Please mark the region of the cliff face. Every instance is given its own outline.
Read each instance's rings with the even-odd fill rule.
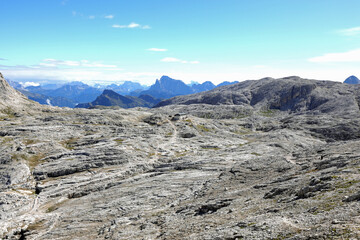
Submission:
[[[360,115],[354,104],[357,97],[356,90],[339,87],[335,83],[284,79],[280,81],[268,79],[257,82],[247,81],[225,89],[226,95],[216,97],[216,91],[206,93],[204,99],[217,100],[217,105],[204,104],[172,105],[154,109],[116,110],[58,108],[36,105],[25,105],[35,110],[29,113],[20,111],[20,115],[8,116],[0,121],[0,239],[145,239],[270,239],[339,239],[357,239],[360,233],[358,227],[360,203],[359,182],[360,152]],[[330,104],[330,94],[338,94],[339,103],[347,101],[349,106]],[[4,81],[5,91],[1,93],[7,95],[10,90]],[[322,97],[327,97],[328,101],[322,103]]]

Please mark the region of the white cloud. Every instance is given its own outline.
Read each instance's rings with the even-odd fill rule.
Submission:
[[[140,24],[134,23],[135,22],[131,23],[128,25],[128,28],[136,28],[140,27]]]
[[[113,19],[114,17],[114,15],[107,15],[103,18],[109,19]]]
[[[132,29],[135,28],[146,29],[150,29],[150,26],[147,25],[143,26],[137,23],[133,22],[127,25],[121,25],[115,24],[111,26],[114,28],[128,28]]]
[[[170,62],[175,63],[177,62],[186,64],[187,63],[194,64],[198,64],[201,62],[197,61],[189,61],[183,60],[176,58],[171,57],[167,57],[165,58],[164,58],[160,61],[165,62]]]
[[[313,62],[319,63],[332,62],[360,62],[360,49],[356,49],[350,51],[339,53],[331,53],[325,54],[322,56],[315,57],[308,59],[308,61]]]
[[[338,31],[339,34],[347,36],[352,36],[359,35],[360,33],[360,27],[352,27],[354,28],[343,29]]]
[[[31,82],[24,82],[26,83],[20,82],[21,85],[25,87],[34,86],[35,87],[41,85],[39,83]]]
[[[92,15],[87,18],[91,19],[95,19],[95,16]]]
[[[150,48],[146,50],[150,51],[161,52],[169,51],[166,49],[154,48]]]
[[[160,61],[165,62],[181,62],[181,60],[176,58],[171,57],[168,57],[164,58]]]
[[[45,59],[42,61],[46,63],[41,63],[38,65],[45,66],[80,66],[80,62],[76,61],[67,61],[52,59]]]

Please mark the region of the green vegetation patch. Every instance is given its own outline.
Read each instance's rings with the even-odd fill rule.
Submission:
[[[42,159],[45,157],[45,154],[41,153],[36,153],[38,154],[32,155],[28,158],[28,164],[31,170],[32,170],[37,166],[40,164],[46,162]]]
[[[202,149],[211,150],[220,150],[220,148],[215,146],[201,146]]]
[[[45,219],[41,220],[37,222],[30,224],[27,229],[29,231],[33,231],[45,229],[45,220],[43,220]]]
[[[41,153],[33,154],[17,153],[13,153],[15,154],[12,154],[11,159],[17,161],[25,160],[27,163],[31,171],[37,166],[40,164],[46,162],[42,159],[45,157],[45,154]]]
[[[208,132],[212,130],[208,128],[201,124],[197,124],[199,125],[196,125],[196,128],[201,131],[206,132]]]
[[[2,139],[1,143],[4,144],[9,143],[13,141],[13,138],[11,137],[4,137],[0,138]]]
[[[38,140],[32,139],[26,139],[22,142],[26,145],[30,145],[40,142]]]
[[[21,153],[14,153],[13,155],[12,153],[11,159],[15,161],[28,160],[29,156],[27,154]]]
[[[60,202],[59,202],[47,208],[46,213],[50,213],[53,212],[61,207],[66,201],[67,200]]]
[[[124,140],[125,139],[115,139],[114,141],[119,145],[123,144]]]
[[[79,138],[75,137],[73,137],[69,139],[61,142],[61,143],[63,146],[65,148],[69,150],[73,150],[74,148],[74,146],[76,142]]]
[[[184,121],[190,124],[188,125],[192,127],[194,126],[194,125],[191,119],[185,119]]]
[[[259,114],[260,115],[266,117],[272,117],[276,115],[276,113],[280,110],[268,109],[264,109],[260,111]]]
[[[1,113],[5,115],[7,116],[4,118],[14,118],[16,117],[16,113],[11,107],[7,107],[7,108],[0,110]]]
[[[360,180],[349,180],[347,181],[341,182],[336,184],[335,187],[338,188],[348,188],[355,184],[360,182]]]

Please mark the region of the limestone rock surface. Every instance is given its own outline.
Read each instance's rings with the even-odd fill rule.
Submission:
[[[360,169],[359,110],[356,106],[358,88],[351,89],[335,83],[306,81],[298,83],[292,92],[284,85],[278,88],[270,78],[256,83],[248,82],[232,85],[238,88],[239,95],[224,98],[226,105],[195,104],[187,105],[177,104],[154,109],[77,109],[46,107],[31,103],[16,93],[16,99],[22,99],[17,108],[7,104],[5,108],[14,113],[0,119],[0,238],[5,239],[228,239],[359,239],[360,209],[359,193],[360,183]],[[272,82],[272,88],[278,93],[270,97],[264,93],[270,92],[267,82]],[[1,90],[0,95],[9,95],[5,82],[5,90]],[[333,97],[340,110],[330,102]],[[257,87],[246,91],[252,83]],[[209,92],[214,100],[216,92]]]

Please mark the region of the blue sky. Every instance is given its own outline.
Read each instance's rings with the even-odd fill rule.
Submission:
[[[151,84],[158,78],[165,75],[188,82],[193,81],[203,82],[209,80],[215,82],[254,79],[295,75],[308,78],[342,81],[350,75],[360,75],[360,1],[356,0],[173,0],[6,0],[0,0],[1,17],[0,22],[1,35],[0,40],[0,70],[7,78],[20,81],[83,81],[89,83],[120,83],[126,80],[138,81],[144,84]]]

